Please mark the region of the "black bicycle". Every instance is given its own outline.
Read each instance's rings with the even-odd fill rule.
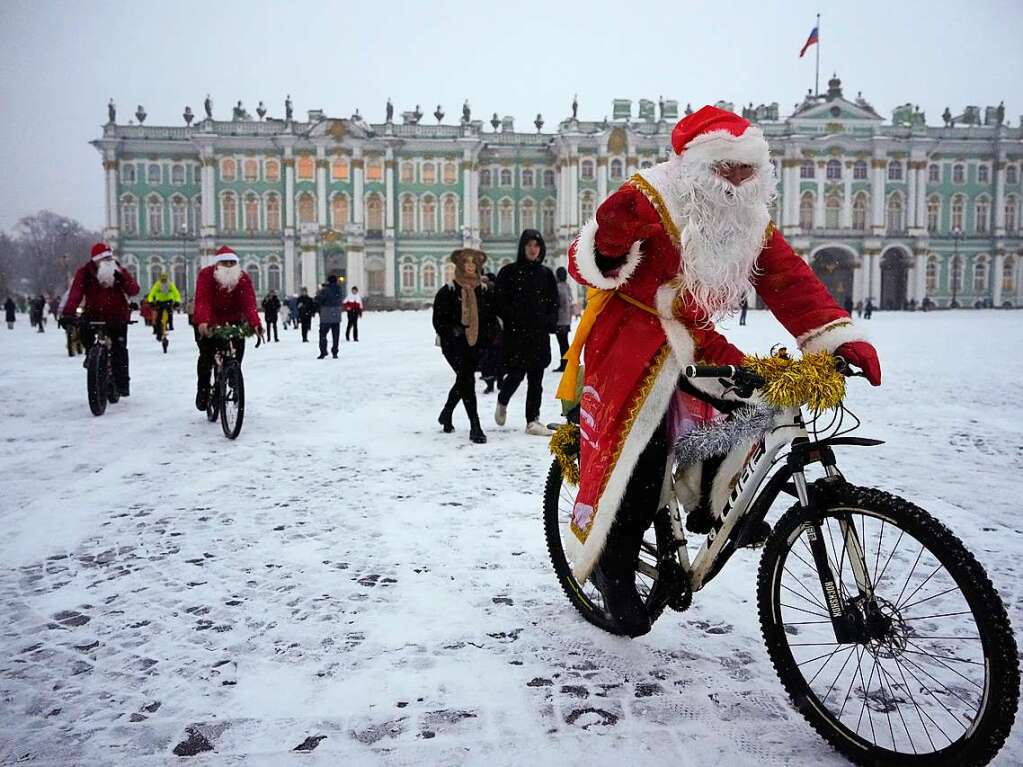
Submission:
[[[1003,602],[974,554],[946,527],[918,506],[885,491],[848,484],[836,465],[835,446],[877,446],[881,441],[848,436],[860,423],[841,403],[832,411],[815,411],[806,420],[800,407],[747,406],[731,414],[715,437],[704,430],[691,445],[684,439],[676,448],[675,483],[695,454],[693,445],[721,447],[726,433],[736,441],[728,447],[749,450],[733,490],[696,555],[690,560],[677,497],[669,498],[641,545],[635,580],[652,622],[668,607],[682,612],[738,548],[762,541],[765,517],[781,493],[798,499],[776,523],[766,542],[759,569],[757,595],[761,628],[769,656],[794,705],[818,733],[851,761],[865,765],[984,765],[994,758],[1009,734],[1018,705],[1020,674],[1016,643]],[[551,439],[556,459],[548,474],[544,500],[544,525],[549,553],[557,576],[570,601],[586,620],[605,630],[617,631],[598,590],[589,580],[577,578],[565,550],[576,497],[566,477],[577,478],[578,427],[569,424]],[[685,377],[717,377],[747,396],[766,385],[764,379],[744,368],[688,366]],[[808,483],[805,469],[820,463],[824,477]]]
[[[236,349],[236,345],[247,335],[242,327],[230,325],[213,328],[211,332],[217,344],[213,365],[214,381],[207,402],[206,414],[209,421],[214,423],[219,417],[224,435],[229,439],[235,440],[240,433],[244,419],[245,407],[245,395],[244,380]],[[257,338],[256,347],[260,345],[261,339]]]
[[[169,340],[168,335],[171,316],[175,305],[174,301],[160,301],[153,303],[155,312],[154,316],[155,336],[158,342],[161,343],[164,353],[168,352]]]
[[[108,403],[118,403],[120,396],[113,370],[112,357],[113,340],[108,332],[108,323],[103,321],[79,320],[78,326],[85,324],[92,328],[95,333],[95,339],[86,357],[84,365],[87,371],[87,394],[90,409],[94,416],[104,415]]]

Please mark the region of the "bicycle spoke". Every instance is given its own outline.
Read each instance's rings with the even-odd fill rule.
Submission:
[[[954,585],[951,587],[943,591],[907,605],[903,605],[899,606],[900,611],[906,610],[935,598],[942,596],[958,589],[958,585]]]
[[[935,696],[933,691],[925,684],[909,669],[909,674],[914,680],[939,706],[945,710],[954,721],[959,724],[951,710]],[[926,710],[922,708],[920,709],[941,733],[951,745],[954,741]],[[902,664],[896,658],[896,662],[901,671],[905,671]]]
[[[826,703],[827,698],[830,696],[831,692],[834,688],[848,664],[850,659],[855,655],[856,645],[852,645],[849,649],[851,650],[835,678],[829,687],[827,692],[822,700],[822,703]]]
[[[943,565],[939,563],[935,570],[931,572],[917,588],[906,598],[905,602],[899,603],[895,606],[901,609],[905,603],[912,599],[930,580],[939,570],[943,569]]]
[[[974,705],[964,699],[954,691],[943,685],[942,682],[932,675],[924,668],[907,657],[905,660],[906,663],[919,671],[941,687],[941,691],[950,695],[958,700],[967,706],[972,706]],[[952,712],[952,711],[942,704],[948,712],[954,719],[957,715]]]
[[[973,613],[969,610],[965,611],[937,614],[925,616],[912,617],[902,616],[902,621],[915,621],[962,615],[968,615]]]
[[[822,658],[829,657],[842,650],[844,648],[840,647],[830,653],[822,653],[822,654],[806,660],[796,663],[796,667],[802,666],[807,664],[821,659]],[[852,649],[850,647],[845,649]]]
[[[880,575],[877,576],[874,582],[875,589],[878,587],[885,574],[894,554],[903,538],[905,535],[905,531],[901,531],[895,545],[889,554],[884,566],[881,571]]]
[[[851,692],[857,678],[857,674],[853,673],[850,682],[847,692],[837,716],[837,718],[840,722],[846,706],[851,695]],[[857,644],[854,647],[857,658],[857,668],[861,664],[863,653],[861,648]]]
[[[869,682],[864,682],[862,675],[862,667],[858,666],[859,675],[863,691],[863,704],[861,707],[861,711],[857,720],[856,733],[858,734],[864,711],[866,711],[870,726],[872,739],[875,744],[877,740],[872,720],[871,709],[867,706],[869,691]],[[871,657],[874,661],[869,678],[872,681],[876,663],[876,658]]]
[[[875,559],[874,574],[876,575],[878,571],[878,567],[880,551],[883,539],[884,530],[885,524],[885,520],[882,520],[881,525],[880,533],[878,542],[877,553]],[[876,583],[877,582],[876,576],[873,581]]]
[[[977,666],[982,668],[986,665],[979,661],[975,661],[949,656],[934,656],[937,657],[941,657],[942,660],[950,661],[964,664]],[[903,651],[915,654],[926,655],[932,655],[934,654],[927,653],[922,650],[909,650],[907,649]]]
[[[898,605],[918,565],[925,548],[922,543],[920,550],[908,575],[905,583],[897,598],[895,600],[895,604]]]
[[[903,685],[906,690],[911,702],[915,709],[922,728],[931,746],[932,750],[937,750],[932,738],[929,730],[923,720],[923,712],[919,704],[917,704],[910,685],[906,679],[904,671],[896,658],[896,666],[899,670],[900,675],[903,681]],[[931,718],[928,713],[928,718]]]
[[[816,617],[820,617],[829,618],[827,615],[810,611],[802,608],[800,608],[782,603],[778,603],[783,607],[793,610],[808,614]]]
[[[810,598],[810,601],[822,609],[827,610],[826,606],[816,598],[812,591],[793,574],[786,567],[782,570],[792,576],[793,580],[801,587]],[[783,587],[790,591],[793,591],[789,587],[782,584]]]
[[[894,729],[890,713],[890,708],[898,708],[895,704],[894,693],[889,698],[888,705],[884,705],[884,712],[888,721],[892,744],[892,750],[897,750]],[[878,676],[878,680],[883,700],[886,693],[883,678],[884,669],[879,658],[875,657],[875,662],[879,671]]]
[[[895,706],[914,754],[918,753],[910,731],[902,712],[902,706]],[[891,677],[883,665],[879,663],[879,668],[881,672],[880,681],[882,676],[888,680],[888,685],[889,693],[893,702],[895,701],[895,695]],[[896,747],[894,731],[892,731],[892,739],[893,751]],[[891,722],[890,715],[889,716],[889,722]]]
[[[918,649],[915,651],[906,650],[909,652],[929,658],[938,662],[941,666],[955,674],[970,684],[971,684],[983,692],[984,686],[976,682],[945,663],[943,661],[940,656],[924,652],[910,640],[909,644]]]

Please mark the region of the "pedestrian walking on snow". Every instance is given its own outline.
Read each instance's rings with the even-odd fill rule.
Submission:
[[[33,327],[36,327],[39,333],[45,332],[45,322],[46,300],[43,295],[39,295],[30,301],[30,320]]]
[[[310,329],[312,318],[317,312],[316,304],[313,298],[309,296],[307,288],[303,287],[301,290],[301,294],[296,300],[297,319],[300,324],[302,339],[303,342],[308,342],[308,334]]]
[[[863,318],[868,320],[871,319],[875,307],[873,303],[872,298],[868,298],[863,308]]]
[[[358,343],[358,323],[363,311],[363,303],[357,287],[353,286],[344,300],[343,307],[346,313],[347,321],[345,336],[346,341],[352,340],[352,336],[354,333],[354,341]]]
[[[746,322],[749,305],[748,304],[748,300],[745,296],[740,303],[740,309],[739,326],[745,326]]]
[[[569,348],[569,336],[572,318],[574,313],[575,304],[573,292],[567,280],[568,274],[565,267],[558,267],[556,273],[558,296],[558,312],[556,330],[556,335],[559,347],[559,366],[554,368],[554,372],[564,372],[566,364],[564,357]]]
[[[269,343],[272,332],[274,342],[279,342],[278,327],[278,316],[281,309],[281,302],[277,295],[275,290],[271,289],[262,302],[262,309],[264,313],[267,339]]]
[[[16,306],[14,300],[8,295],[4,303],[5,315],[5,319],[9,330],[13,330],[16,319]]]
[[[331,355],[337,360],[339,348],[340,326],[344,295],[336,275],[330,275],[327,282],[317,294],[316,301],[320,316],[319,331],[319,345],[320,353],[318,359],[324,359],[327,355],[327,334],[330,333],[332,337]]]

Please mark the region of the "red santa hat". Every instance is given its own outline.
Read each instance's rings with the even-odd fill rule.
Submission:
[[[761,130],[740,116],[713,106],[707,105],[678,121],[672,132],[672,145],[676,154],[682,155],[686,158],[709,163],[720,162],[733,162],[763,167],[769,163],[769,148]]]
[[[214,263],[218,263],[230,261],[239,261],[237,254],[228,246],[222,246],[217,251],[214,258]]]
[[[91,261],[96,262],[108,257],[112,257],[113,253],[110,248],[106,243],[101,242],[94,244],[91,250]]]

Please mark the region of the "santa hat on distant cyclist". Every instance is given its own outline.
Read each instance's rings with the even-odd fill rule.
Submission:
[[[214,258],[214,264],[229,261],[238,261],[239,259],[236,253],[228,246],[222,246],[217,251]]]
[[[91,259],[93,262],[97,262],[105,258],[113,256],[113,252],[107,244],[102,242],[94,244],[91,250]]]

